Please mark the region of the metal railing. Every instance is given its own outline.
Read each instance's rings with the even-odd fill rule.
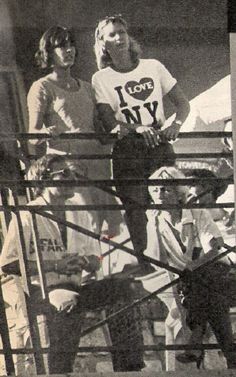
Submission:
[[[31,296],[30,279],[27,273],[27,260],[24,241],[24,237],[20,215],[21,211],[31,211],[33,218],[34,245],[36,252],[41,284],[42,298],[48,302],[48,295],[45,276],[43,268],[43,263],[39,245],[39,235],[37,227],[36,215],[43,216],[72,229],[109,245],[111,249],[105,254],[108,255],[117,250],[136,256],[134,250],[126,245],[129,239],[125,240],[120,243],[113,241],[80,226],[60,218],[47,212],[48,210],[59,211],[98,210],[120,210],[124,209],[123,205],[96,205],[92,204],[56,206],[49,205],[41,206],[30,206],[18,203],[17,188],[28,188],[37,186],[44,187],[61,186],[96,187],[116,196],[120,197],[112,187],[122,185],[155,185],[159,183],[163,184],[163,180],[139,179],[107,180],[77,179],[69,181],[57,182],[50,180],[45,181],[7,180],[1,179],[0,184],[0,190],[11,189],[13,193],[14,203],[8,204],[5,199],[0,208],[8,218],[11,211],[17,216],[21,247],[20,257],[23,268],[22,275],[26,292]],[[32,346],[28,348],[15,349],[11,347],[7,326],[6,313],[2,310],[4,303],[0,288],[0,317],[1,321],[0,330],[4,349],[0,351],[5,357],[6,369],[9,375],[14,373],[13,354],[23,354],[34,353],[36,368],[38,374],[44,373],[42,354],[47,353],[49,349],[40,347],[39,335],[35,325],[35,314],[31,312],[31,307],[27,307]],[[82,336],[88,334],[106,323],[113,317],[117,316],[135,306],[141,305],[179,282],[183,276],[183,272],[162,262],[143,255],[143,260],[178,275],[179,277],[153,292],[138,299],[83,331]],[[105,138],[115,141],[117,139],[116,135],[98,134],[76,134],[60,134],[57,139],[74,139],[87,140]],[[219,138],[233,136],[228,132],[193,132],[180,134],[178,138]],[[177,153],[175,158],[232,158],[232,153]],[[22,134],[0,135],[0,139],[4,141],[12,140],[17,141],[33,139],[51,139],[49,134]],[[194,348],[188,345],[172,345],[144,345],[144,350],[181,350]],[[187,178],[185,179],[166,179],[164,185],[194,185],[199,184],[199,179]],[[69,159],[111,159],[111,155],[107,154],[101,155],[94,154],[90,155],[68,155]],[[152,204],[148,205],[141,205],[134,201],[133,208],[158,209],[162,210],[177,207]],[[79,352],[113,351],[115,347],[79,347]],[[208,204],[205,208],[234,208],[234,202]],[[206,264],[213,263],[229,253],[235,252],[236,248],[225,244],[225,252]],[[233,177],[207,180],[217,184],[222,182],[233,185]],[[202,205],[191,202],[180,208],[203,208]],[[219,348],[217,344],[200,346],[195,348],[214,349]],[[33,157],[27,156],[29,160]],[[207,181],[202,178],[202,182]]]

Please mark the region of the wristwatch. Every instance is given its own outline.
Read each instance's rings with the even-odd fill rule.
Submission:
[[[180,120],[174,120],[174,123],[180,126],[182,126],[183,122]]]

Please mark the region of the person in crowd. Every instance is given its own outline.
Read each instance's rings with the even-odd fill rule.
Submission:
[[[186,177],[175,167],[162,167],[151,175],[150,179],[163,179],[163,185],[149,186],[149,192],[154,203],[175,207],[169,209],[153,211],[148,222],[147,232],[150,242],[145,252],[149,255],[156,255],[156,258],[182,270],[190,270],[189,277],[182,281],[181,290],[182,302],[186,310],[186,323],[192,331],[192,336],[189,344],[201,344],[202,334],[205,330],[207,322],[211,327],[226,359],[228,368],[236,368],[236,355],[233,349],[233,338],[229,312],[229,302],[227,292],[227,278],[230,268],[230,261],[227,256],[221,258],[204,266],[204,264],[210,261],[221,253],[224,241],[218,228],[207,210],[203,209],[182,209],[181,207],[187,202],[188,190],[186,186],[171,186],[165,185],[165,179],[178,179]],[[204,353],[200,350],[195,349],[181,353],[177,359],[182,362],[196,362],[199,368]],[[153,244],[153,236],[156,232],[158,244]]]
[[[28,266],[33,292],[33,296],[29,298],[32,305],[37,303],[38,314],[48,314],[48,325],[50,343],[49,352],[49,373],[71,373],[77,352],[84,315],[86,310],[90,311],[96,309],[106,310],[107,316],[132,301],[133,293],[128,279],[119,280],[113,279],[92,280],[87,284],[81,285],[81,276],[82,272],[96,273],[100,267],[100,255],[98,241],[82,233],[67,227],[62,223],[37,214],[36,220],[40,251],[43,259],[42,266],[45,273],[47,287],[49,294],[49,305],[41,299],[40,280],[37,265],[33,239],[34,228],[30,211],[22,211],[21,216],[22,229],[25,241]],[[144,367],[142,351],[143,340],[142,336],[139,313],[135,307],[109,320],[108,324],[113,345],[121,348],[112,352],[113,367],[115,371],[125,371],[140,370]],[[32,164],[29,173],[29,179],[45,181],[49,180],[65,182],[74,178],[74,170],[78,171],[79,166],[73,167],[64,156],[49,154],[39,159]],[[3,272],[9,275],[21,275],[19,259],[21,247],[17,218],[13,215],[5,241],[0,259],[0,265]],[[35,199],[29,203],[29,208],[32,204],[37,206],[74,204],[73,198],[73,187],[68,186],[44,187],[35,187]],[[63,211],[59,216],[57,210],[54,216],[64,219],[91,231],[92,227],[89,215],[86,211]],[[19,305],[20,314],[22,315],[22,305]],[[121,347],[126,347],[122,351]]]
[[[216,204],[217,200],[226,190],[228,186],[228,183],[220,182],[216,184],[217,176],[214,172],[208,169],[192,169],[187,172],[185,176],[190,176],[190,177],[199,179],[199,184],[193,185],[190,189],[189,193],[190,195],[188,200],[192,200],[196,203],[207,205]],[[226,224],[229,217],[229,213],[223,208],[208,208],[209,213],[210,212],[213,219],[215,221],[225,220]],[[209,181],[206,180],[209,178]],[[214,179],[215,181],[211,180]]]
[[[97,140],[65,139],[57,137],[64,133],[93,133],[99,130],[100,125],[96,114],[95,105],[95,101],[90,84],[73,76],[71,70],[76,60],[77,54],[75,39],[72,31],[65,27],[59,26],[53,26],[46,31],[42,36],[39,43],[39,48],[35,56],[38,66],[48,72],[50,72],[33,83],[29,91],[27,99],[29,120],[29,133],[49,133],[53,137],[46,140],[38,138],[30,140],[31,149],[36,156],[42,155],[45,153],[70,154],[74,155],[79,154],[105,154],[109,152],[110,146],[103,145]],[[119,211],[114,211],[102,210],[100,211],[91,211],[93,218],[94,230],[98,233],[100,233],[105,220],[108,225],[108,235],[111,237],[120,233],[120,226],[123,222],[123,217]],[[84,204],[117,204],[116,198],[100,189],[92,187],[77,187],[76,190],[83,198]],[[110,160],[88,159],[83,161],[84,170],[87,172],[88,179],[110,179],[111,175]],[[81,160],[79,163],[81,169]]]
[[[202,205],[212,205],[217,204],[218,198],[221,197],[220,201],[224,201],[224,197],[229,202],[233,202],[233,193],[227,182],[217,181],[218,176],[210,170],[206,169],[192,169],[187,172],[186,175],[199,180],[199,184],[196,184],[190,188],[188,201],[191,202],[198,203]],[[211,215],[217,226],[220,230],[225,242],[233,246],[235,243],[235,239],[234,235],[235,231],[234,210],[227,209],[221,208],[207,208]],[[228,256],[234,261],[236,260],[233,252]],[[208,177],[212,181],[207,181]]]
[[[129,35],[127,23],[120,14],[102,19],[98,24],[95,33],[95,51],[98,69],[92,78],[92,85],[94,89],[99,115],[106,133],[114,133],[118,134],[113,150],[113,178],[118,179],[147,179],[158,167],[174,163],[175,157],[172,146],[168,141],[177,139],[179,131],[189,112],[189,103],[179,86],[176,80],[170,73],[165,66],[155,59],[140,59],[140,48],[136,41]],[[142,261],[143,252],[146,247],[146,221],[145,208],[137,208],[138,204],[144,205],[149,203],[148,191],[145,184],[131,185],[118,183],[116,189],[125,207],[127,224],[138,261]],[[176,108],[176,117],[170,126],[163,129],[165,122],[163,99],[166,95]]]

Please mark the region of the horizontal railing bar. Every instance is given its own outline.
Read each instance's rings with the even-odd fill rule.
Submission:
[[[144,345],[139,347],[139,349],[144,350],[167,351],[190,350],[194,349],[195,350],[199,349],[210,350],[216,350],[221,348],[217,343],[207,344],[206,343],[197,345],[197,344],[193,345],[187,344],[180,344],[166,345],[162,343],[158,343],[160,344]],[[125,350],[129,348],[122,346],[117,347],[115,346],[84,346],[82,347],[78,347],[78,352],[84,353],[89,352],[110,352],[118,349],[121,350]],[[34,348],[12,348],[11,351],[12,354],[30,354],[34,353]],[[49,352],[49,348],[43,346],[38,352],[44,354]],[[70,352],[66,348],[63,352]],[[3,350],[0,350],[0,354],[3,354]],[[236,349],[236,344],[234,344],[234,348]]]
[[[195,159],[210,158],[229,158],[233,156],[233,152],[220,152],[216,153],[215,151],[214,153],[208,152],[210,153],[175,153],[176,159],[197,158]],[[114,157],[110,154],[90,154],[92,155],[84,154],[72,154],[65,156],[69,159],[72,160],[98,160],[111,159]],[[137,160],[144,160],[157,159],[160,157],[157,153],[156,157],[155,155],[149,156],[140,156]],[[121,156],[114,158],[117,160],[125,160],[129,159],[130,160],[136,159],[138,158],[133,156],[129,155],[131,156]],[[28,155],[27,157],[30,159],[35,159],[35,155]]]
[[[46,133],[10,133],[8,134],[4,133],[0,133],[1,141],[20,140],[41,139],[52,139],[56,140],[64,139],[62,140],[71,139],[94,140],[102,138],[113,140],[117,140],[118,138],[117,134],[97,133],[63,133],[59,135],[55,136],[45,132]],[[232,132],[216,131],[210,131],[206,132],[202,131],[203,132],[197,131],[199,132],[183,132],[179,133],[178,138],[186,139],[187,138],[213,138],[232,137]],[[134,135],[135,137],[135,132]]]
[[[17,209],[20,211],[29,211],[29,212],[37,210],[50,211],[72,211],[95,210],[121,210],[126,208],[122,205],[118,204],[113,205],[105,204],[94,205],[92,204],[84,204],[78,205],[71,205],[27,205],[20,205],[16,206],[12,205],[0,205],[0,211],[13,211],[13,212]],[[151,204],[130,204],[130,209],[137,209],[135,208],[150,209],[150,210],[157,209],[162,210],[180,208],[187,209],[196,208],[194,209],[209,208],[234,208],[234,202],[227,202],[225,203],[203,204],[196,204],[192,203],[183,205],[173,205]]]
[[[178,185],[187,186],[191,185],[208,184],[210,183],[217,184],[221,183],[234,184],[233,177],[229,177],[227,178],[197,178],[165,179],[135,179],[131,178],[125,179],[113,179],[95,180],[84,178],[86,179],[60,180],[47,180],[43,181],[39,180],[0,180],[0,186],[9,187],[13,186],[16,187],[57,187],[76,186],[87,187],[96,185],[101,187],[104,186],[122,186],[120,185],[134,186],[142,184],[143,185],[153,186],[157,185],[166,186],[174,186]]]

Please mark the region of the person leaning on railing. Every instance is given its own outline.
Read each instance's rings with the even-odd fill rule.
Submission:
[[[96,273],[100,268],[100,261],[99,242],[92,238],[65,225],[65,220],[84,228],[87,232],[92,230],[91,219],[86,211],[55,211],[55,216],[59,219],[59,223],[40,214],[36,214],[36,221],[38,236],[39,251],[43,260],[42,267],[45,274],[47,287],[49,294],[49,306],[41,299],[40,281],[33,241],[33,235],[34,227],[31,212],[26,210],[21,213],[21,219],[30,277],[33,290],[33,297],[30,297],[32,307],[37,307],[38,314],[44,313],[49,316],[48,320],[50,344],[49,353],[49,373],[69,373],[73,371],[73,365],[77,352],[85,312],[97,309],[105,310],[108,315],[132,302],[133,292],[127,279],[119,280],[111,279],[90,281],[89,284],[81,286],[81,276],[82,272]],[[127,311],[109,320],[108,324],[113,345],[119,346],[121,348],[112,352],[112,358],[114,371],[139,371],[144,367],[142,346],[143,340],[138,309],[132,308]],[[67,163],[65,157],[57,155],[46,155],[33,163],[28,174],[29,179],[43,181],[66,182],[74,179],[74,169],[71,163]],[[19,255],[21,251],[21,245],[16,216],[13,215],[0,258],[0,265],[3,272],[9,275],[19,275],[21,272],[19,264]],[[39,186],[35,188],[35,199],[29,203],[29,208],[33,205],[39,206],[52,205],[59,206],[77,204],[72,200],[73,188],[70,184],[66,186],[44,187]],[[19,310],[22,311],[22,307],[19,302]]]
[[[191,345],[201,344],[204,331],[208,322],[213,331],[226,359],[228,368],[236,368],[236,353],[233,349],[233,338],[229,312],[230,305],[228,297],[228,276],[231,264],[229,258],[225,256],[217,261],[206,266],[204,264],[220,254],[224,243],[220,232],[208,211],[204,209],[184,209],[180,207],[187,203],[188,190],[186,186],[169,186],[165,184],[165,179],[180,179],[185,177],[180,171],[173,167],[162,167],[151,175],[150,179],[163,179],[163,185],[149,185],[149,192],[154,203],[169,206],[176,206],[176,208],[161,210],[155,210],[151,213],[148,224],[148,246],[146,252],[149,256],[154,255],[159,259],[181,270],[188,270],[193,271],[198,268],[196,272],[188,273],[180,286],[182,301],[187,313],[187,324],[193,332],[190,341]],[[190,350],[181,355],[178,360],[184,362],[196,362],[199,367],[204,355],[201,350]],[[156,232],[159,243],[153,244],[153,236]]]
[[[38,138],[30,139],[30,146],[35,149],[34,154],[41,148],[41,153],[71,154],[74,155],[83,154],[87,155],[107,153],[108,147],[104,146],[97,140],[65,139],[59,138],[60,134],[81,133],[89,133],[93,136],[97,127],[99,126],[99,122],[96,116],[95,105],[95,100],[90,83],[73,76],[71,70],[76,62],[77,56],[77,51],[75,38],[72,30],[61,26],[54,26],[45,31],[40,40],[38,50],[35,57],[37,63],[40,68],[50,72],[33,83],[28,93],[27,100],[29,119],[29,133],[47,133],[54,136],[46,141]],[[119,234],[121,225],[123,221],[120,211],[99,210],[101,211],[91,211],[93,219],[94,230],[100,234],[105,219],[106,220],[110,237]],[[75,192],[79,192],[86,204],[117,204],[116,198],[104,192],[104,191],[91,186],[89,187],[75,187]],[[95,160],[84,159],[83,164],[89,179],[110,179],[110,160],[93,159]],[[83,165],[80,160],[79,165]],[[78,163],[74,160],[75,165]]]
[[[92,76],[92,83],[95,93],[98,111],[106,132],[118,133],[118,140],[115,144],[113,151],[113,175],[115,179],[140,178],[147,178],[155,169],[166,164],[173,165],[175,158],[172,146],[168,141],[176,139],[180,129],[189,112],[189,103],[179,86],[176,80],[165,67],[157,59],[140,59],[140,48],[135,40],[129,35],[127,23],[120,14],[102,19],[98,24],[95,33],[95,53],[99,71]],[[146,246],[146,220],[145,209],[131,208],[131,204],[149,204],[148,191],[145,185],[130,186],[125,184],[115,187],[125,207],[127,224],[138,260],[142,263],[142,254]],[[176,117],[170,126],[162,130],[165,121],[163,99],[165,95],[170,99],[176,110]]]

